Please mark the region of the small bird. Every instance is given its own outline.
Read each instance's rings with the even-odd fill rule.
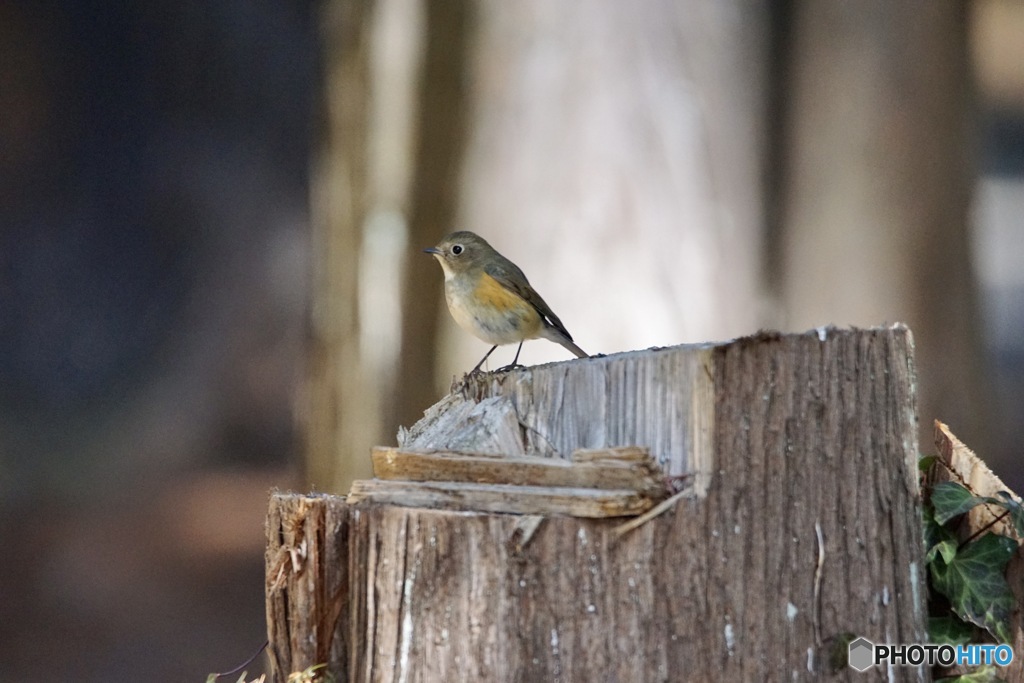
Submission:
[[[462,328],[493,346],[469,374],[476,373],[492,352],[500,345],[519,343],[513,363],[499,370],[503,371],[516,367],[523,340],[544,338],[559,344],[580,358],[590,357],[574,343],[571,336],[562,323],[538,293],[534,290],[521,270],[513,263],[499,253],[484,239],[469,231],[459,231],[448,235],[436,246],[424,250],[438,260],[444,272],[446,301],[451,315]]]

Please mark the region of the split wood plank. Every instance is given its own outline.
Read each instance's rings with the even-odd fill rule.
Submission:
[[[653,507],[655,501],[632,490],[627,490],[454,482],[420,482],[377,480],[356,480],[353,484],[347,500],[351,505],[365,502],[432,509],[534,515],[565,515],[586,518],[622,517],[641,514]]]
[[[664,474],[646,450],[636,448],[577,451],[571,461],[535,456],[498,456],[490,454],[455,453],[448,451],[426,452],[387,447],[378,447],[373,450],[372,457],[375,478],[388,480],[509,484],[524,486],[611,489],[623,489],[645,495],[656,502],[668,495]]]

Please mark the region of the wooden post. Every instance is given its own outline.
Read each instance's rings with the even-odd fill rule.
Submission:
[[[620,536],[621,519],[581,519],[419,509],[364,501],[346,507],[339,498],[275,495],[271,501],[268,558],[268,601],[275,679],[325,660],[342,681],[525,681],[817,680],[831,671],[848,638],[860,634],[875,642],[923,642],[925,637],[912,340],[908,329],[897,326],[870,330],[825,329],[801,335],[762,334],[728,343],[635,352],[475,378],[426,420],[438,420],[462,402],[507,401],[516,414],[526,452],[565,458],[575,448],[646,446],[670,473],[688,475],[689,493],[665,513]],[[304,529],[305,554],[293,562],[288,525]],[[924,669],[898,667],[886,673],[894,680],[924,680]],[[410,443],[432,430],[414,428],[401,437]]]

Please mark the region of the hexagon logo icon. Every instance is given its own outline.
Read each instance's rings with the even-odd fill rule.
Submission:
[[[873,658],[874,645],[864,637],[859,637],[849,643],[848,656],[848,662],[850,666],[859,672],[863,672],[870,668],[874,665]]]

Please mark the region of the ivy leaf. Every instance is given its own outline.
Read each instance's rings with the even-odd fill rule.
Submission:
[[[977,505],[992,501],[989,499],[974,495],[967,489],[959,483],[949,481],[937,484],[932,490],[930,500],[935,512],[935,520],[942,526],[952,519],[967,512]]]
[[[1013,539],[991,533],[987,533],[958,551],[949,563],[945,561],[944,556],[936,558],[929,566],[934,587],[949,599],[953,611],[964,620],[986,629],[1002,643],[1011,642],[1010,619],[1016,602],[1004,576],[1006,565],[1019,546]]]
[[[940,543],[944,541],[955,541],[956,537],[950,530],[938,523],[935,519],[935,514],[934,509],[927,501],[922,507],[923,529],[923,534],[926,550],[931,551]],[[931,552],[926,561],[930,562],[934,553]]]
[[[929,642],[938,645],[948,644],[953,645],[969,644],[974,634],[974,627],[955,616],[942,616],[940,617],[929,617],[928,626]]]
[[[1024,507],[1012,495],[1005,491],[999,491],[996,497],[980,496],[973,495],[968,489],[958,483],[949,481],[938,484],[932,489],[930,500],[933,510],[933,517],[937,524],[941,525],[981,504],[989,504],[998,506],[1008,511],[1015,529],[1019,535],[1024,536]]]
[[[997,493],[998,499],[993,499],[994,502],[1009,511],[1013,524],[1018,535],[1024,536],[1024,507],[1006,491],[1000,491]]]
[[[952,563],[956,555],[958,548],[958,543],[953,539],[948,539],[939,542],[930,548],[926,554],[925,561],[930,564],[934,562],[937,555],[941,557],[942,561],[947,565]]]

